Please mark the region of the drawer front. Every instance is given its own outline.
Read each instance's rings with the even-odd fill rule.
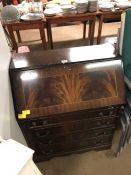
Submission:
[[[63,123],[72,121],[88,119],[93,118],[93,119],[103,117],[107,117],[118,116],[120,112],[120,107],[109,107],[107,108],[96,110],[91,111],[87,110],[89,111],[84,110],[86,111],[81,111],[70,113],[63,114],[59,115],[60,114],[56,115],[45,117],[34,119],[19,121],[21,124],[27,128],[42,127],[49,126],[51,125]]]
[[[48,143],[52,144],[53,143],[62,142],[61,139],[62,137],[63,141],[66,136],[67,140],[70,138],[70,141],[73,136],[76,138],[77,133],[81,133],[80,138],[84,138],[84,135],[85,132],[87,136],[85,136],[86,137],[93,137],[105,134],[105,135],[108,133],[104,132],[108,130],[107,129],[115,128],[115,122],[116,118],[104,118],[99,120],[95,121],[92,121],[92,126],[90,123],[86,123],[85,121],[81,123],[81,122],[70,123],[69,125],[62,125],[49,128],[33,129],[28,130],[30,129],[22,130],[25,132],[23,132],[25,137],[28,142],[29,146],[31,146],[33,140],[39,140],[43,142],[43,143]],[[67,136],[70,135],[70,137]],[[81,124],[84,123],[83,125]],[[94,128],[93,126],[94,123]],[[83,136],[82,134],[83,132]],[[44,142],[43,141],[44,139]]]
[[[60,152],[56,153],[51,151],[44,153],[42,153],[38,150],[35,152],[33,158],[35,162],[39,162],[51,159],[53,157],[58,156],[56,157],[61,156],[63,156],[75,153],[75,154],[77,153],[81,153],[89,151],[100,151],[108,149],[110,149],[112,144],[110,141],[110,143],[106,143],[101,145],[94,146],[82,148],[80,148],[76,150],[75,149],[70,151]],[[50,153],[51,152],[53,153]]]
[[[66,134],[78,131],[83,131],[92,129],[103,128],[115,126],[116,120],[117,118],[116,117],[112,117],[108,118],[106,117],[102,117],[104,118],[99,118],[95,120],[91,119],[92,120],[86,120],[71,122],[64,123],[63,125],[56,125],[48,127],[38,128],[32,128],[27,132],[30,132],[34,138],[34,136],[38,136],[37,137],[43,136],[46,135],[44,136],[54,135],[62,133]]]
[[[32,138],[32,142],[36,142],[37,141],[42,143],[48,146],[52,145],[53,144],[59,143],[63,143],[67,144],[72,142],[76,140],[83,141],[83,140],[87,140],[89,138],[94,138],[100,136],[105,136],[110,135],[114,133],[115,127],[110,127],[112,128],[107,128],[96,130],[92,129],[94,130],[89,130],[88,132],[88,130],[84,132],[76,132],[68,134],[59,133],[59,134],[47,136],[41,136]]]
[[[110,144],[111,146],[112,139],[112,135],[108,135],[110,136],[102,136],[94,138],[89,139],[79,142],[79,140],[76,140],[72,142],[67,144],[63,143],[53,144],[49,146],[48,144],[48,146],[42,143],[43,142],[38,142],[38,141],[35,143],[34,144],[33,148],[34,147],[37,154],[43,156],[41,155],[45,156],[49,156],[49,155],[53,156],[55,154],[60,154],[68,152],[77,151],[81,149],[91,148],[95,147],[96,148],[103,145]]]

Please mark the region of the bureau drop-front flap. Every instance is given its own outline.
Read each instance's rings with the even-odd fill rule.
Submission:
[[[28,118],[44,116],[61,113],[90,109],[108,106],[115,105],[123,104],[125,99],[124,98],[124,87],[123,74],[122,70],[121,61],[119,60],[115,60],[96,62],[91,63],[89,62],[74,63],[57,65],[53,66],[34,69],[29,70],[15,71],[11,73],[14,99],[16,112],[16,116],[21,119],[22,118]]]

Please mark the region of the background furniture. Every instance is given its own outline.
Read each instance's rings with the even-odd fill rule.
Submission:
[[[0,159],[1,171],[0,169],[1,174],[6,175],[30,175],[42,175],[34,163],[32,159],[34,151],[23,145],[11,139],[7,139],[9,140],[0,140]]]
[[[96,17],[95,13],[83,13],[81,14],[76,14],[64,15],[58,16],[46,17],[47,25],[47,29],[48,41],[51,49],[53,49],[53,41],[52,34],[51,25],[53,24],[57,24],[69,22],[75,22],[79,21],[84,22],[83,35],[83,39],[85,39],[86,35],[86,27],[85,27],[88,20],[89,22],[89,31],[88,33],[89,43],[92,45],[94,41],[94,37],[95,23]]]
[[[122,110],[121,105],[125,103],[124,86],[122,67],[120,58],[116,57],[115,58],[113,45],[108,44],[103,45],[80,47],[66,49],[20,54],[13,54],[10,69],[10,77],[12,88],[16,118],[29,146],[35,150],[35,155],[34,160],[41,161],[57,156],[73,153],[82,152],[92,150],[101,150],[110,148],[112,144],[112,140],[118,119],[121,115]]]
[[[22,42],[21,39],[19,31],[22,30],[37,29],[40,31],[40,36],[42,41],[43,47],[45,50],[47,47],[45,33],[44,20],[34,20],[32,21],[20,21],[12,23],[7,24],[3,24],[3,26],[7,28],[9,33],[9,35],[13,45],[13,49],[17,51],[18,50],[18,46],[17,43],[14,33],[15,30],[17,32],[18,42]]]
[[[100,44],[102,31],[103,24],[104,20],[110,20],[121,19],[121,15],[123,12],[123,10],[114,10],[116,11],[111,11],[103,12],[105,11],[101,12],[102,11],[97,12],[97,15],[96,13],[98,20],[99,23],[98,28],[97,43],[98,44]]]
[[[104,11],[99,11],[91,13],[90,12],[86,13],[78,14],[60,15],[49,17],[45,17],[45,22],[44,19],[42,24],[42,21],[20,21],[16,23],[9,24],[3,26],[7,26],[9,30],[9,34],[15,49],[17,49],[17,43],[13,33],[13,31],[16,31],[18,40],[18,42],[22,42],[21,41],[19,30],[34,29],[39,29],[43,44],[43,47],[46,48],[45,40],[44,27],[46,23],[47,31],[47,35],[49,46],[49,48],[53,49],[53,42],[52,25],[55,24],[63,24],[69,22],[75,22],[79,21],[83,23],[83,39],[87,38],[86,37],[86,30],[87,22],[89,22],[89,28],[88,35],[89,43],[91,46],[94,42],[94,38],[95,24],[98,18],[98,25],[97,40],[97,44],[100,44],[101,38],[102,29],[104,21],[104,20],[113,19],[111,20],[121,18],[121,13],[122,15],[123,10],[113,10],[115,11],[102,12]]]

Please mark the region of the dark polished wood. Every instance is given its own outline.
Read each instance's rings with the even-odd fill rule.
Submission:
[[[123,100],[124,96],[121,91],[122,79],[119,79],[123,76],[119,72],[120,70],[116,66],[117,63],[118,67],[121,65],[121,62],[118,63],[118,59],[112,63],[112,61],[108,61],[109,64],[111,62],[111,66],[106,66],[106,72],[104,66],[108,62],[101,63],[104,67],[100,70],[95,68],[90,71],[89,67],[95,65],[97,67],[96,63],[81,63],[77,63],[68,65],[64,65],[64,69],[61,65],[54,67],[50,67],[42,69],[36,70],[28,70],[28,72],[20,72],[14,75],[15,81],[17,78],[17,86],[19,93],[15,95],[19,100],[19,105],[17,108],[17,113],[20,114],[25,109],[31,109],[31,115],[27,117],[31,117],[44,116],[48,115],[68,112],[72,111],[88,109],[95,108],[112,105],[120,104]],[[30,80],[22,80],[18,78],[35,74],[39,78],[32,81]],[[19,96],[23,96],[24,98],[19,99]],[[44,91],[44,94],[40,93],[40,92]],[[21,87],[21,83],[23,84]]]
[[[46,49],[47,49],[47,45],[46,40],[45,33],[44,20],[34,20],[32,21],[20,21],[12,23],[7,24],[3,24],[3,26],[7,28],[10,36],[10,38],[13,44],[13,49],[17,51],[18,49],[18,47],[16,39],[14,33],[14,31],[16,31],[18,39],[18,42],[22,42],[21,37],[19,31],[22,30],[38,29],[40,33],[40,37],[42,41],[43,48]]]
[[[72,48],[58,49],[47,51],[49,50],[45,50],[43,55],[43,51],[38,51],[30,53],[13,53],[12,55],[12,59],[13,59],[10,66],[10,69],[25,70],[43,67],[53,66],[58,65],[65,65],[70,63],[85,62],[91,62],[102,61],[103,59],[110,60],[114,59],[116,58],[115,54],[115,50],[113,46],[112,45],[107,43],[107,44],[90,46],[76,47]],[[103,51],[104,49],[104,53]]]
[[[40,161],[48,159],[55,156],[65,155],[70,153],[109,148],[112,144],[112,140],[118,119],[122,113],[122,109],[121,107],[125,102],[124,82],[123,77],[122,64],[120,58],[115,56],[110,48],[111,45],[100,45],[98,46],[90,46],[67,49],[52,50],[34,53],[18,54],[13,54],[10,66],[10,75],[16,118],[20,127],[29,146],[30,147],[35,150],[35,160]],[[108,48],[108,54],[101,56],[100,48],[103,50]],[[26,115],[23,115],[27,110],[31,112]],[[91,49],[94,49],[91,55]]]

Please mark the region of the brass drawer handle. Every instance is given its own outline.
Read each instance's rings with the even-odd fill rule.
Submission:
[[[37,126],[36,122],[34,120],[32,123],[32,126]]]
[[[113,115],[113,111],[110,111],[109,114],[110,116]]]
[[[49,152],[52,153],[53,153],[53,149],[50,149]]]
[[[97,136],[100,134],[96,133],[94,134]]]
[[[44,151],[44,154],[48,156],[49,155],[53,153],[53,149],[51,149],[47,151]]]
[[[101,117],[105,116],[104,115],[103,112],[100,112],[99,115]]]
[[[101,126],[99,125],[103,124],[101,122],[97,122],[97,125]]]
[[[43,122],[43,125],[46,125],[48,123],[45,119]]]
[[[107,125],[111,124],[108,120],[106,123]]]
[[[37,132],[34,134],[38,137],[41,135],[39,134],[41,133]]]
[[[103,140],[98,140],[94,141],[94,144],[98,144],[103,143]]]
[[[48,129],[45,133],[46,136],[50,134],[50,131]]]
[[[50,141],[49,139],[48,144],[52,144],[53,143],[51,139]]]

